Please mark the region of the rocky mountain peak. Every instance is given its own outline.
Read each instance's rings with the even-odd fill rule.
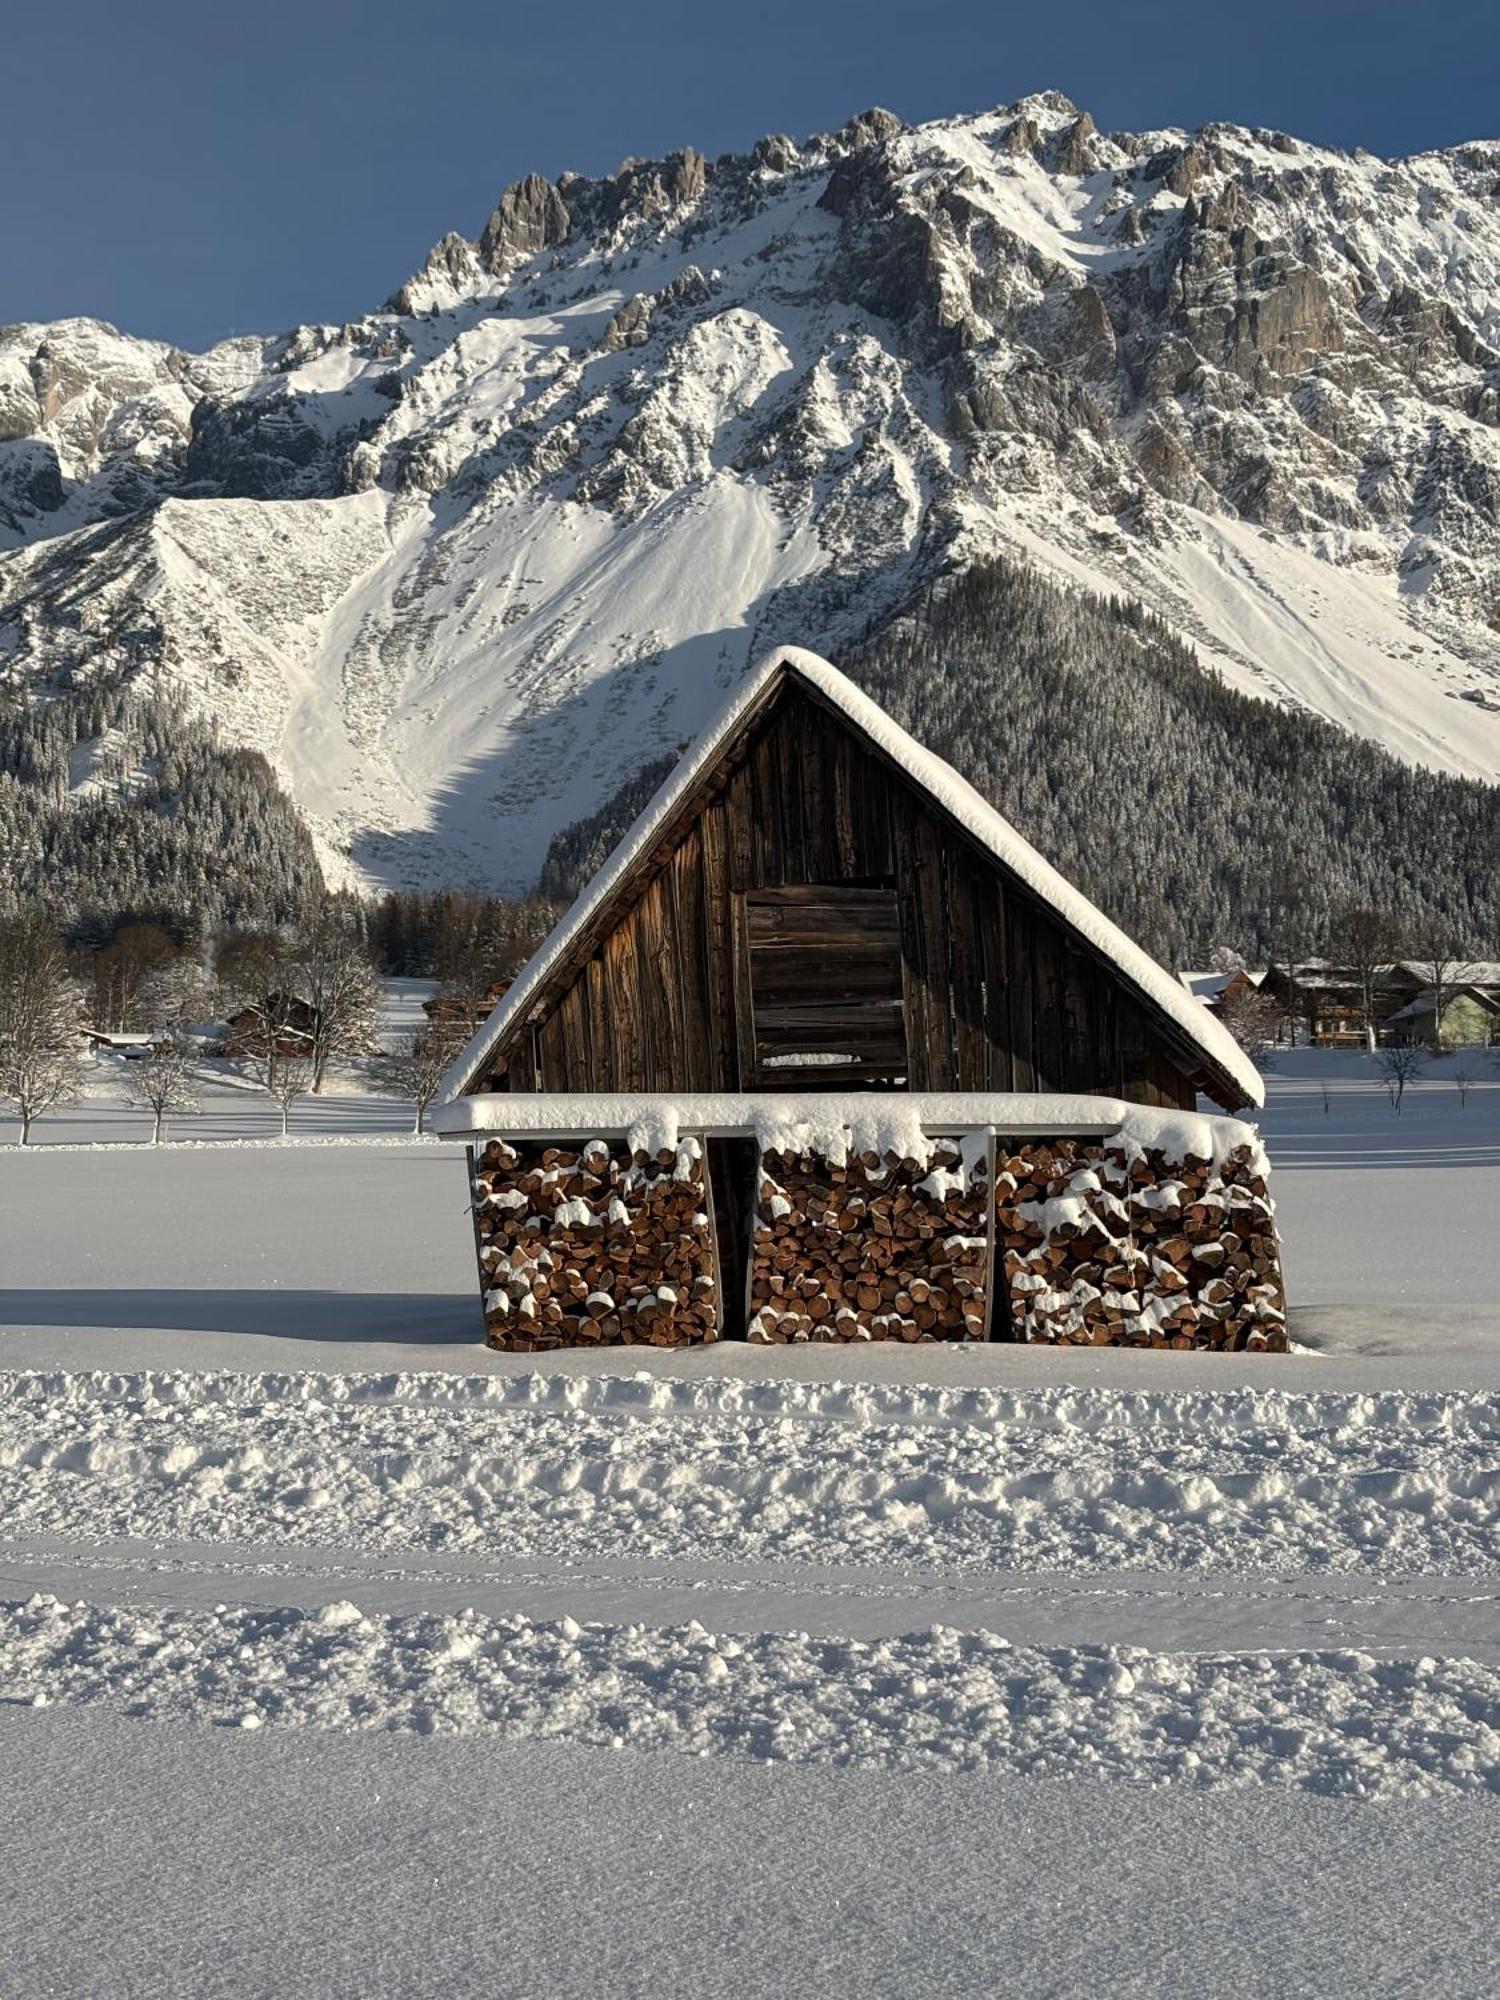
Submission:
[[[478,260],[487,272],[503,276],[512,264],[550,246],[566,242],[572,225],[571,213],[560,188],[534,172],[504,190],[477,243]]]
[[[879,110],[800,142],[778,134],[713,161],[690,147],[598,177],[530,175],[506,188],[476,241],[451,232],[379,313],[188,354],[86,320],[0,330],[0,612],[0,675],[27,683],[167,670],[278,762],[332,847],[355,841],[358,867],[390,878],[485,871],[499,835],[521,858],[597,789],[589,755],[629,761],[680,741],[754,649],[787,637],[836,648],[940,572],[1001,549],[1156,608],[1229,677],[1377,736],[1414,760],[1492,777],[1500,768],[1500,200],[1500,149],[1482,142],[1401,162],[1351,155],[1235,126],[1103,135],[1069,99],[1046,92],[968,119],[913,126]]]

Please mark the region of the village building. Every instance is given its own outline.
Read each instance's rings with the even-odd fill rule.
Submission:
[[[422,1001],[422,1009],[429,1021],[436,1025],[459,1022],[470,1027],[486,1020],[509,989],[511,982],[507,977],[491,981],[483,993],[470,1002],[460,995],[450,992],[439,992]]]
[[[317,1011],[299,996],[279,994],[272,996],[268,1007],[245,1005],[227,1019],[227,1034],[219,1052],[232,1059],[248,1055],[262,1058],[272,1053],[279,1058],[312,1058],[318,1021]]]
[[[144,1060],[152,1054],[159,1037],[149,1032],[110,1030],[88,1027],[81,1030],[85,1043],[93,1052],[115,1054],[126,1060]]]
[[[1188,970],[1179,972],[1178,979],[1186,990],[1220,1020],[1240,1002],[1259,991],[1264,975],[1264,969],[1236,967],[1222,971],[1206,971]]]
[[[1441,992],[1431,987],[1421,988],[1409,1002],[1387,1016],[1383,1025],[1391,1038],[1437,1050],[1448,1051],[1488,1047],[1500,1042],[1500,991],[1467,982]]]
[[[1271,964],[1259,977],[1260,990],[1276,1001],[1282,1013],[1283,1037],[1316,1046],[1361,1048],[1417,1041],[1438,1048],[1436,1003],[1440,972],[1444,997],[1441,1047],[1448,1048],[1500,1041],[1500,963],[1456,959],[1441,967],[1423,960],[1402,960],[1374,967],[1370,976],[1370,1007],[1366,1006],[1363,979],[1357,969],[1325,958],[1311,958],[1291,964]],[[1450,1010],[1450,1001],[1467,994],[1466,1003]]]
[[[1283,1345],[1279,1272],[1259,1145],[1247,1126],[1193,1115],[1200,1096],[1229,1113],[1261,1102],[1257,1071],[1211,1012],[1071,886],[955,771],[924,749],[825,660],[783,648],[745,680],[488,1017],[450,1071],[434,1129],[471,1146],[482,1279],[491,1341],[524,1347],[610,1339],[819,1338],[1021,1337],[1182,1345]]]

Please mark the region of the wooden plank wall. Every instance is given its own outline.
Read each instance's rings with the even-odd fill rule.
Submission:
[[[489,1088],[646,1091],[750,1089],[749,970],[734,898],[748,890],[813,883],[893,881],[900,910],[910,1089],[1096,1091],[1157,1104],[1191,1106],[1195,1098],[1177,1053],[1109,970],[1076,946],[1050,912],[948,825],[913,787],[802,687],[788,681],[636,899],[584,965],[541,1001],[542,1012]]]

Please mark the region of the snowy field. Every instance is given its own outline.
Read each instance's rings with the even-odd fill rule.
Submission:
[[[0,1158],[0,1749],[10,1781],[0,1933],[7,1991],[734,1993],[1488,1994],[1500,1986],[1489,1904],[1500,1847],[1500,1317],[1491,1276],[1500,1166],[1500,1068],[1460,1098],[1443,1066],[1394,1114],[1360,1058],[1293,1055],[1273,1082],[1267,1114],[1299,1354],[1287,1357],[892,1348],[498,1357],[481,1348],[461,1151],[401,1141],[404,1110],[348,1089],[296,1114],[305,1142],[147,1148],[125,1112],[98,1102]],[[259,1131],[232,1099],[213,1111],[216,1137]]]

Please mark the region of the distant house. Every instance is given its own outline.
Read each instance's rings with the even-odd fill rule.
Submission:
[[[1378,1017],[1384,1022],[1421,994],[1432,991],[1438,983],[1438,968],[1428,961],[1406,960],[1378,970],[1376,980]],[[1446,977],[1440,982],[1451,992],[1467,987],[1487,999],[1500,1001],[1500,962],[1475,961],[1456,961],[1446,967]]]
[[[1264,972],[1241,967],[1225,971],[1182,971],[1177,976],[1188,992],[1221,1019],[1227,1009],[1244,996],[1259,989]]]
[[[147,1032],[114,1031],[88,1028],[83,1031],[88,1046],[95,1051],[115,1053],[127,1060],[143,1060],[151,1054],[158,1038]]]
[[[1321,958],[1268,967],[1261,988],[1280,1003],[1288,1021],[1298,1023],[1298,1035],[1319,1046],[1364,1047],[1371,1043],[1427,1039],[1421,1021],[1432,1014],[1437,969],[1428,961],[1404,960],[1377,967],[1373,973],[1371,1014],[1367,1021],[1362,975],[1354,968]],[[1458,961],[1451,965],[1442,984],[1450,997],[1469,992],[1485,1018],[1492,1003],[1500,1008],[1500,962]],[[1453,1046],[1461,1021],[1467,1042],[1478,1038],[1479,1018],[1471,1009],[1454,1017],[1453,1032],[1449,1030],[1446,1004],[1443,1043]]]
[[[273,995],[268,1009],[246,1005],[227,1020],[228,1031],[221,1053],[230,1058],[249,1055],[264,1056],[267,1052],[268,1022],[275,1022],[275,1055],[289,1057],[311,1057],[317,1021],[316,1011],[307,1003],[293,996]]]
[[[435,1023],[458,1021],[471,1026],[483,1024],[509,990],[512,983],[511,978],[503,978],[492,982],[470,1010],[458,996],[441,992],[422,1002],[423,1012]]]
[[[1449,1050],[1489,1046],[1500,1041],[1500,996],[1475,984],[1465,984],[1444,992],[1440,1023],[1438,1012],[1438,994],[1434,988],[1423,989],[1409,1002],[1386,1018],[1385,1026],[1392,1036],[1406,1042]]]

